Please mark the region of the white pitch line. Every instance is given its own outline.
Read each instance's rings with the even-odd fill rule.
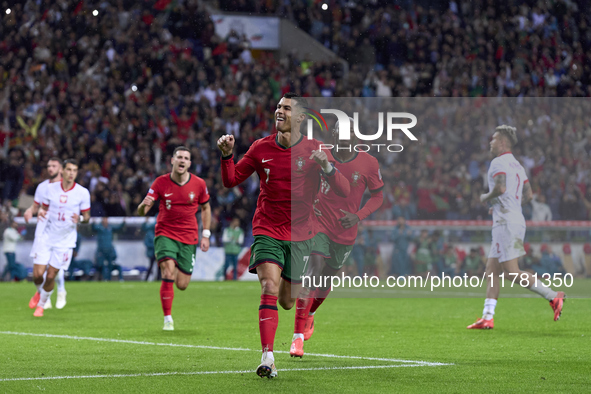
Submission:
[[[95,341],[106,342],[131,344],[155,346],[160,346],[179,347],[215,350],[244,351],[254,351],[256,350],[245,348],[240,348],[222,347],[199,345],[163,343],[115,339],[107,338],[82,337],[66,335],[44,334],[4,331],[0,331],[0,334],[23,336],[28,336],[52,338]],[[355,356],[348,356],[329,354],[306,353],[307,356],[311,356],[331,358],[365,360],[404,363],[408,363],[415,364],[419,366],[444,366],[453,364],[415,360],[410,360],[383,358]],[[274,353],[290,353],[286,351],[274,351]]]
[[[256,372],[253,370],[245,370],[241,371],[206,371],[184,372],[145,373],[129,374],[101,375],[62,376],[34,377],[12,378],[0,379],[0,382],[17,381],[48,380],[77,379],[108,378],[137,377],[169,376],[174,375],[200,375],[223,374],[228,374],[251,373]],[[370,369],[400,368],[405,367],[420,367],[420,364],[400,364],[396,365],[370,366],[331,367],[307,368],[278,369],[278,372],[305,371],[341,370]]]

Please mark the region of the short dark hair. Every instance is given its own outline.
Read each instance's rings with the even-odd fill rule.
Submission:
[[[53,156],[48,159],[48,162],[53,161],[57,162],[61,165],[63,164],[61,159],[59,157]]]
[[[283,98],[290,99],[296,99],[298,106],[303,107],[301,108],[308,107],[308,104],[307,100],[296,93],[292,92],[288,92],[283,95]]]
[[[191,155],[190,149],[184,146],[179,146],[175,148],[173,152],[173,157],[177,155],[175,154],[180,151],[187,151]]]
[[[78,161],[74,159],[68,159],[63,162],[63,165],[64,169],[67,165],[67,164],[71,164],[77,167],[79,167]]]

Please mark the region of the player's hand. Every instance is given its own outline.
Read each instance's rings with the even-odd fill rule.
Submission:
[[[147,208],[151,208],[154,203],[154,198],[150,196],[146,196],[142,202],[141,205],[145,206]]]
[[[71,216],[71,219],[74,224],[78,224],[78,223],[80,220],[80,215],[75,213]]]
[[[206,252],[209,250],[210,242],[209,238],[203,237],[202,237],[200,245],[200,249],[204,252]]]
[[[38,212],[38,218],[45,219],[46,219],[47,215],[47,211],[44,209],[40,209]]]
[[[314,159],[318,165],[319,164],[322,168],[326,168],[330,165],[328,161],[328,157],[324,151],[320,150],[316,151],[317,150],[314,150],[309,158],[310,159]]]
[[[481,194],[480,196],[480,200],[481,202],[485,202],[487,197],[487,194]]]
[[[234,136],[232,135],[224,135],[218,139],[217,144],[218,148],[222,151],[223,156],[228,156],[232,154],[233,149],[235,141]]]
[[[356,214],[348,212],[342,209],[339,210],[346,216],[344,216],[339,219],[343,228],[347,229],[352,227],[357,224],[360,220],[358,216]]]

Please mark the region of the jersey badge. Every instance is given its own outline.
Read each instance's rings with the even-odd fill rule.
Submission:
[[[303,166],[305,165],[305,161],[303,157],[298,157],[296,161],[296,164],[297,168],[296,172],[303,172]]]
[[[352,174],[352,178],[353,182],[352,181],[351,186],[358,186],[358,180],[360,179],[360,175],[358,171],[356,171]]]
[[[60,203],[67,203],[68,197],[67,195],[60,195]]]
[[[193,202],[195,196],[195,193],[192,191],[189,193],[190,203],[194,203]]]

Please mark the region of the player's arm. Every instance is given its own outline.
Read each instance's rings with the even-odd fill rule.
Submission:
[[[145,198],[139,205],[137,209],[138,216],[145,216],[149,211],[152,207],[160,195],[160,191],[159,184],[158,179],[154,181],[149,190]]]
[[[203,252],[207,252],[209,248],[210,244],[210,237],[211,233],[210,229],[211,221],[211,208],[209,202],[205,202],[207,203],[201,204],[201,216],[203,228],[203,235],[202,233],[201,243],[200,247]]]
[[[90,213],[91,205],[91,201],[90,194],[88,190],[84,188],[84,195],[82,200],[79,206],[79,210],[80,214],[73,214],[72,221],[77,224],[80,223],[80,224],[85,223],[89,223],[91,215]]]
[[[33,202],[31,206],[24,212],[23,216],[26,223],[28,223],[33,216],[37,215],[40,206],[37,202]]]
[[[81,214],[81,219],[79,223],[89,223],[91,217],[90,210],[89,208],[88,210],[82,211]]]
[[[529,203],[533,198],[533,194],[531,186],[529,181],[527,180],[526,180],[523,186],[522,194],[522,198],[521,205],[523,205]]]
[[[46,219],[48,210],[49,209],[49,205],[48,201],[44,201],[40,207],[37,214],[40,218]]]
[[[249,154],[250,150],[244,157],[235,164],[233,160],[233,149],[235,142],[234,135],[223,135],[217,142],[218,147],[222,153],[222,164],[221,168],[223,185],[227,188],[231,188],[242,183],[244,181],[255,171],[254,161]]]
[[[326,180],[337,195],[344,198],[348,197],[350,193],[350,182],[328,161],[328,157],[324,151],[320,150],[314,150],[309,158],[310,159],[314,159],[318,165],[322,168]]]
[[[345,216],[339,219],[343,228],[347,229],[354,226],[360,221],[365,219],[371,214],[376,211],[382,206],[383,202],[383,194],[382,190],[379,190],[374,193],[372,193],[370,198],[358,212],[354,213],[350,213],[341,209],[341,211]]]
[[[506,190],[506,177],[505,173],[499,173],[494,176],[495,183],[492,190],[488,193],[483,194],[479,197],[481,202],[487,202],[504,194]]]

